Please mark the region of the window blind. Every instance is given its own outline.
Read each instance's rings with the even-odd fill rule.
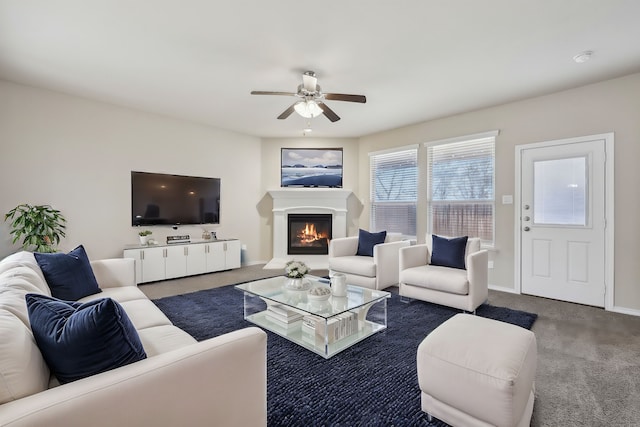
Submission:
[[[483,138],[447,143],[427,145],[427,164],[428,194],[427,198],[428,212],[428,226],[431,233],[446,236],[459,236],[480,237],[483,243],[492,245],[494,241],[494,219],[495,201],[494,188],[495,136]]]
[[[370,231],[375,232],[379,231],[396,232],[412,237],[416,236],[416,215],[418,174],[417,157],[417,148],[410,148],[374,153],[370,153]]]

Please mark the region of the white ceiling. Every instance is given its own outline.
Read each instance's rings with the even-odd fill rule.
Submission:
[[[275,118],[297,99],[283,96],[251,96],[250,90],[295,91],[304,70],[315,70],[323,91],[367,95],[366,105],[328,100],[327,104],[343,119],[333,124],[322,116],[312,120],[313,137],[356,137],[427,120],[551,92],[640,71],[640,0],[326,0],[313,2],[304,0],[0,0],[0,78],[264,137],[300,137],[307,121],[295,114],[283,121]],[[592,60],[578,65],[571,57],[584,50],[594,50]]]

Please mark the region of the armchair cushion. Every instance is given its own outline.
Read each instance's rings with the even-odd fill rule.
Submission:
[[[386,231],[382,231],[377,233],[371,233],[361,229],[359,230],[357,256],[368,256],[373,257],[373,247],[377,244],[384,243],[387,235]]]
[[[410,284],[413,286],[439,291],[461,295],[467,295],[469,292],[469,283],[466,271],[458,269],[452,269],[447,267],[428,265],[424,265],[407,269],[400,271],[400,282]]]
[[[376,264],[374,264],[372,257],[364,257],[355,255],[353,256],[345,256],[333,258],[331,261],[331,269],[339,272],[343,272],[360,276],[369,277],[376,277]]]
[[[432,236],[433,242],[432,241],[433,248],[431,258],[431,265],[455,268],[460,269],[465,269],[465,258],[468,236],[449,239],[435,235]]]
[[[89,260],[84,248],[81,244],[67,254],[61,253],[34,253],[35,258],[42,271],[53,296],[62,300],[75,301],[83,297],[101,292],[94,274]]]
[[[67,383],[144,359],[146,355],[137,332],[122,307],[116,302],[109,298],[100,299],[86,303],[69,302],[38,294],[26,294],[26,300],[31,326],[36,342],[44,358],[52,372],[61,383]]]

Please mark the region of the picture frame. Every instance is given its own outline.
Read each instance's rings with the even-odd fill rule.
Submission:
[[[343,148],[281,148],[281,187],[311,187],[342,188],[343,182]]]

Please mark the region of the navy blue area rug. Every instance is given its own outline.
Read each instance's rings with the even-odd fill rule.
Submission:
[[[393,294],[388,303],[388,328],[341,352],[327,360],[275,334],[268,332],[267,366],[268,384],[268,426],[447,426],[436,419],[429,423],[425,413],[420,410],[420,391],[417,379],[416,358],[418,345],[436,327],[460,311],[420,301],[402,302],[397,294]],[[231,286],[159,299],[154,302],[175,324],[199,341],[252,325],[243,319],[243,294]],[[484,304],[477,311],[477,315],[507,322],[529,329],[537,318],[535,314]]]

